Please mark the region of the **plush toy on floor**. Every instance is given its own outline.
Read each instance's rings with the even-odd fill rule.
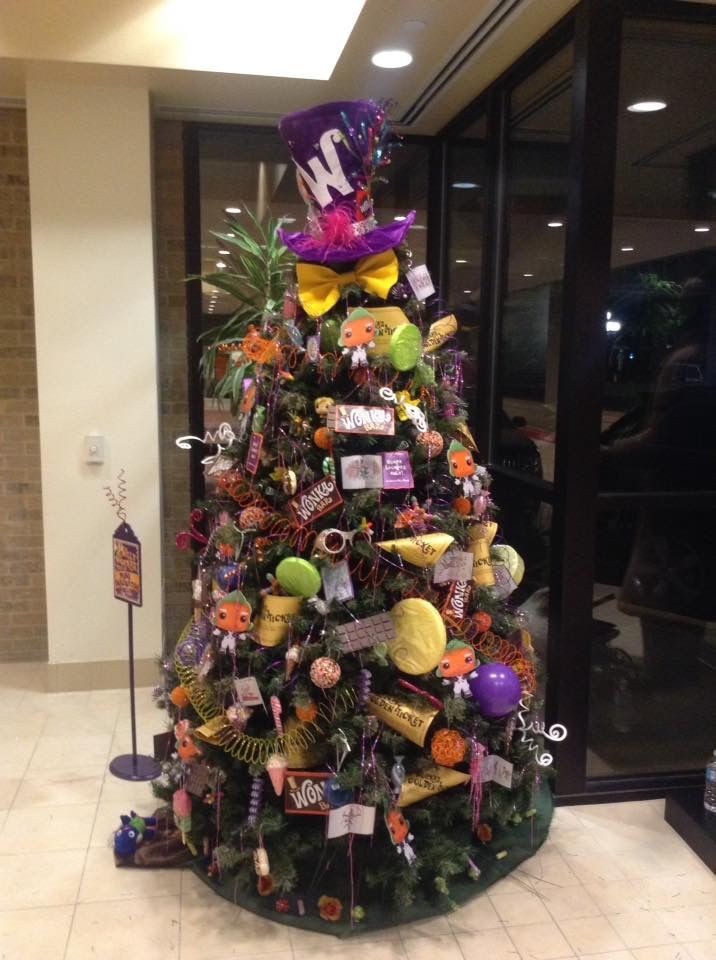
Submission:
[[[129,857],[135,854],[140,843],[144,840],[151,840],[155,836],[157,821],[156,817],[141,817],[134,811],[130,811],[130,815],[121,815],[120,818],[122,826],[114,833],[114,850],[116,855],[123,858]]]

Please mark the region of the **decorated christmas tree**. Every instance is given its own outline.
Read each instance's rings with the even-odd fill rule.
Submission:
[[[517,553],[501,540],[489,479],[467,422],[455,317],[439,310],[426,267],[415,265],[406,239],[415,214],[378,227],[372,207],[372,183],[390,161],[390,136],[381,106],[363,101],[329,104],[284,118],[279,127],[295,161],[300,192],[309,206],[308,225],[304,233],[228,231],[217,239],[233,252],[229,269],[213,280],[241,297],[232,321],[234,338],[213,353],[227,358],[233,420],[210,437],[218,446],[206,463],[211,496],[193,511],[190,530],[179,541],[197,540],[193,586],[194,613],[166,666],[166,688],[159,695],[169,706],[177,744],[155,792],[170,805],[194,868],[225,897],[286,922],[343,933],[447,911],[511,870],[544,840],[552,809],[543,778],[551,758],[539,749],[538,668],[526,625],[509,599],[523,573]]]

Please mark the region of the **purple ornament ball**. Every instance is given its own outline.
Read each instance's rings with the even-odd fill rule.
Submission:
[[[500,663],[486,663],[479,667],[474,677],[469,680],[469,685],[472,696],[476,703],[480,712],[486,717],[493,718],[502,717],[515,709],[522,695],[520,680],[516,673],[509,667]]]

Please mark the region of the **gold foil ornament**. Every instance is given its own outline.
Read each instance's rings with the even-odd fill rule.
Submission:
[[[440,711],[428,703],[407,701],[402,698],[379,694],[370,694],[368,702],[368,712],[402,735],[403,737],[419,746],[424,746],[431,726]]]
[[[282,643],[287,637],[293,617],[300,612],[303,600],[301,597],[267,594],[263,599],[262,609],[254,629],[254,636],[262,647],[273,647]]]
[[[488,587],[494,586],[495,580],[490,553],[490,545],[486,537],[486,532],[481,523],[469,528],[470,544],[468,549],[473,555],[473,580],[477,586]]]
[[[474,452],[478,452],[478,446],[467,424],[461,421],[457,421],[450,425],[448,429],[450,435],[462,443]]]
[[[439,611],[426,600],[419,598],[408,598],[399,602],[389,611],[395,630],[395,637],[388,642],[388,656],[399,670],[410,675],[417,676],[431,672],[437,667],[445,650],[447,639],[445,623]]]
[[[406,807],[451,788],[469,783],[470,775],[456,770],[435,765],[428,767],[418,772],[410,774],[403,783],[398,804],[401,808]]]
[[[408,318],[400,307],[394,306],[385,307],[371,308],[370,312],[375,320],[375,333],[374,340],[375,346],[369,349],[370,356],[389,356],[391,337],[395,329],[410,322]]]
[[[441,347],[450,337],[454,336],[458,328],[458,322],[454,315],[451,314],[436,321],[430,326],[424,345],[424,351],[428,353],[432,353]]]
[[[398,554],[405,560],[419,567],[434,567],[454,541],[454,537],[444,533],[430,533],[411,537],[380,542],[376,545],[389,552]]]

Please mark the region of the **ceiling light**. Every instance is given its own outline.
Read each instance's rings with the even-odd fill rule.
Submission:
[[[465,294],[471,294],[472,292],[472,290],[467,289],[462,292]]]
[[[222,261],[217,261],[215,265],[217,269],[225,269],[227,265]]]
[[[620,331],[622,326],[621,322],[617,320],[607,319],[605,326],[607,332],[611,333],[615,333]]]
[[[635,113],[643,113],[656,112],[666,108],[667,105],[665,101],[659,100],[646,100],[644,101],[637,101],[627,106],[627,111]]]
[[[612,312],[609,310],[607,310],[606,313],[606,320],[610,320],[612,317]]]
[[[234,206],[228,206],[224,208],[226,214],[234,215],[241,213],[241,208]]]
[[[535,275],[532,273],[524,273],[523,276],[525,278],[531,278]]]
[[[282,223],[288,223],[288,224],[297,222],[296,221],[296,217],[285,216],[281,218]]]
[[[466,264],[468,260],[464,259],[456,259],[454,262],[457,264]]]
[[[406,220],[406,216],[404,215],[395,215],[393,219],[396,221],[401,222]]]
[[[564,222],[559,220],[554,220],[547,223],[547,227],[552,228],[560,228],[564,226]]]
[[[231,251],[224,249],[220,250],[218,250],[218,254],[222,256],[229,256]]]
[[[479,188],[479,184],[469,181],[459,181],[451,184],[452,188],[457,189],[466,190],[471,189],[475,189]]]
[[[704,226],[706,225],[702,226],[699,226],[694,228],[694,232],[704,233],[709,232],[710,232],[710,226]]]
[[[632,246],[623,246],[620,248],[621,252],[633,252],[635,248]]]
[[[413,59],[412,55],[408,51],[393,49],[395,50],[384,50],[375,52],[371,59],[372,64],[378,67],[389,69],[393,69],[405,67],[411,63]]]

